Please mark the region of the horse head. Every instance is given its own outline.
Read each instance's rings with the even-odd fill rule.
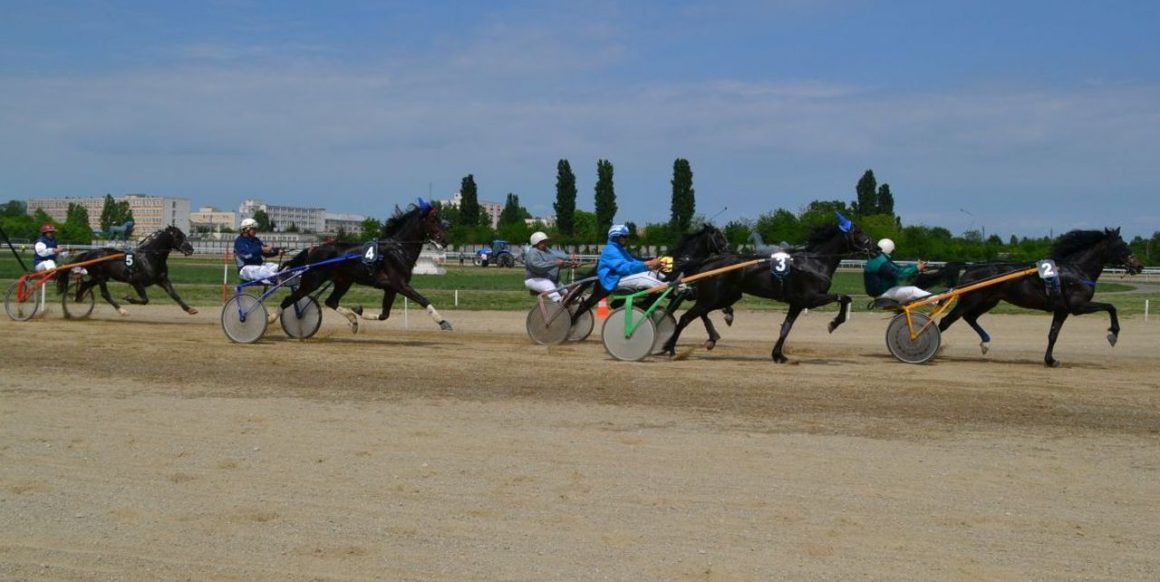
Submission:
[[[194,253],[192,245],[183,231],[175,226],[171,225],[165,228],[163,232],[169,240],[168,244],[168,248],[172,250],[177,250],[188,256]]]
[[[837,230],[845,234],[846,253],[856,253],[871,256],[875,255],[878,251],[874,240],[864,232],[851,221],[839,212],[835,211],[838,221]]]
[[[1127,243],[1122,239],[1119,227],[1112,229],[1105,228],[1107,247],[1104,262],[1122,267],[1130,275],[1139,274],[1143,269],[1143,263],[1136,258]]]
[[[427,241],[433,243],[437,248],[441,249],[447,246],[448,242],[446,231],[449,226],[447,222],[440,219],[437,208],[434,207],[422,198],[418,198],[418,207],[423,223],[424,235]]]

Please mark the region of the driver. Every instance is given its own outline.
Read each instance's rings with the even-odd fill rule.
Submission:
[[[52,224],[46,223],[40,227],[39,232],[40,234],[34,245],[34,256],[33,263],[35,272],[41,272],[56,269],[57,265],[56,262],[58,258],[63,258],[67,254],[62,249],[58,249],[58,243],[55,238],[56,229]]]
[[[285,250],[265,244],[256,236],[258,222],[252,218],[246,218],[241,223],[239,236],[235,239],[234,246],[235,259],[239,267],[239,277],[249,281],[268,279],[277,273],[280,268],[276,263],[263,262],[263,257],[272,257],[281,254]]]
[[[646,289],[667,284],[652,273],[661,267],[661,258],[655,258],[643,261],[633,257],[624,246],[628,243],[629,231],[627,226],[620,224],[611,227],[608,233],[608,241],[600,256],[597,267],[597,275],[603,289],[612,293],[617,287],[633,290]]]
[[[902,284],[912,281],[915,276],[926,269],[926,262],[920,259],[916,265],[900,266],[893,262],[890,255],[895,249],[895,243],[890,238],[883,238],[876,243],[882,252],[866,262],[864,269],[864,283],[867,294],[875,298],[892,300],[900,304],[906,303],[930,296],[930,293],[916,286]]]
[[[526,270],[525,286],[531,291],[538,293],[550,292],[548,296],[554,303],[562,300],[560,293],[556,290],[559,286],[560,267],[561,267],[572,263],[554,255],[548,251],[548,234],[538,231],[531,235],[529,242],[531,246],[525,254],[524,259]]]

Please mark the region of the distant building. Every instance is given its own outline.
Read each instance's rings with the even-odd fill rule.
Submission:
[[[196,231],[209,232],[220,232],[224,229],[237,230],[239,222],[237,213],[232,211],[226,211],[211,207],[202,207],[197,211],[190,214],[191,228]]]
[[[173,198],[140,194],[130,194],[113,198],[118,202],[127,201],[134,218],[134,236],[139,237],[171,225],[176,226],[184,232],[190,232],[190,200],[185,198]],[[69,204],[79,204],[85,207],[89,216],[89,226],[95,231],[100,231],[100,219],[104,206],[105,196],[91,197],[38,198],[29,199],[27,203],[27,211],[30,216],[38,209],[42,209],[57,222],[65,222]]]
[[[491,201],[479,200],[478,203],[482,212],[489,218],[491,228],[497,228],[503,208],[503,204]],[[460,192],[456,192],[449,200],[442,201],[442,204],[458,208],[462,201],[462,196]]]
[[[361,215],[353,214],[328,213],[325,213],[325,226],[322,232],[329,234],[336,234],[340,228],[347,233],[360,233],[362,229],[362,224],[366,217]]]
[[[547,217],[534,217],[525,219],[525,224],[530,227],[534,226],[537,222],[548,228],[554,227],[556,223],[556,215],[552,215]]]
[[[243,201],[239,209],[238,215],[239,219],[252,218],[255,212],[261,210],[265,212],[273,226],[273,232],[283,232],[293,224],[301,232],[321,233],[325,231],[326,225],[326,211],[322,208],[312,208],[270,205],[260,200],[251,200]]]

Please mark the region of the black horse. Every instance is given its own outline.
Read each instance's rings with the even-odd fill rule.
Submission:
[[[856,253],[869,255],[876,252],[874,241],[851,222],[839,215],[839,224],[820,227],[812,232],[805,246],[787,250],[788,258],[776,254],[767,261],[712,277],[697,283],[695,304],[681,316],[675,331],[662,349],[672,357],[681,332],[694,318],[703,318],[712,311],[729,307],[741,299],[743,293],[788,303],[789,309],[770,357],[775,361],[782,364],[788,361],[783,352],[783,345],[797,317],[803,309],[819,307],[836,301],[841,304],[838,315],[828,324],[830,333],[846,321],[851,300],[849,296],[829,293],[833,275],[844,256]],[[701,268],[705,270],[729,266],[764,257],[731,255],[704,263]],[[706,347],[711,350],[715,343],[707,342]]]
[[[289,262],[286,267],[298,267],[351,254],[359,254],[364,258],[341,261],[307,270],[292,293],[282,301],[280,308],[286,309],[318,288],[328,280],[335,284],[324,303],[348,319],[353,331],[357,333],[359,311],[340,306],[339,302],[354,282],[384,290],[382,310],[377,317],[379,321],[388,319],[396,295],[400,294],[422,306],[443,330],[452,330],[451,324],[441,317],[430,302],[410,285],[414,266],[425,244],[430,241],[442,247],[447,244],[445,226],[439,218],[437,210],[421,199],[419,204],[411,206],[406,212],[399,210],[383,226],[381,239],[372,243],[328,243],[302,251]],[[374,248],[373,260],[366,260],[369,248]]]
[[[1055,261],[1058,272],[1058,287],[1034,275],[985,287],[961,295],[956,305],[939,323],[939,331],[944,331],[961,317],[979,334],[981,351],[985,354],[989,348],[990,337],[976,320],[1003,300],[1018,306],[1053,313],[1044,360],[1048,367],[1057,367],[1061,364],[1052,355],[1062,325],[1069,315],[1079,315],[1106,310],[1110,318],[1108,341],[1114,347],[1120,330],[1115,306],[1092,301],[1097,281],[1106,265],[1122,266],[1130,274],[1139,273],[1143,267],[1120,236],[1120,228],[1099,230],[1074,230],[1060,237],[1050,251],[1049,258]],[[958,283],[963,285],[1005,273],[1035,266],[1031,263],[979,263],[966,267]]]
[[[729,244],[723,232],[714,226],[706,223],[694,232],[683,235],[673,248],[669,256],[673,258],[672,274],[690,275],[700,271],[705,262],[729,251]],[[592,288],[591,292],[573,313],[573,322],[586,311],[592,309],[600,300],[608,297],[612,292],[603,288],[597,280],[583,285]],[[710,337],[715,341],[720,337],[707,314],[702,320]],[[727,307],[726,320],[731,326],[732,320],[732,309]],[[594,269],[584,277],[590,277],[595,275]],[[644,301],[651,301],[647,297]]]
[[[130,303],[143,305],[150,303],[145,288],[157,284],[190,315],[197,314],[197,310],[186,304],[176,293],[168,276],[167,260],[171,251],[176,250],[188,256],[193,253],[193,248],[182,231],[173,225],[145,237],[133,251],[127,252],[123,250],[109,247],[88,251],[77,256],[74,262],[81,262],[126,252],[126,257],[121,260],[108,260],[87,266],[88,276],[76,287],[76,301],[80,301],[93,286],[99,286],[102,297],[122,315],[129,314],[113,298],[106,286],[110,279],[130,284],[137,293],[138,297],[125,296],[125,300]],[[71,271],[66,269],[56,275],[59,291],[68,294]]]

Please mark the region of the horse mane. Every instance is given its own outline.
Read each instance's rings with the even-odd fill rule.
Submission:
[[[137,250],[143,250],[147,248],[152,244],[159,238],[160,234],[166,231],[166,229],[162,229],[153,232],[143,237],[136,247]]]
[[[696,231],[682,235],[676,244],[672,248],[671,254],[675,256],[688,250],[688,246],[709,232],[719,230],[711,224],[705,223]]]
[[[1052,246],[1048,256],[1055,260],[1063,259],[1076,253],[1090,248],[1109,237],[1111,231],[1097,230],[1074,230],[1061,235]]]
[[[805,245],[794,245],[788,250],[792,252],[795,251],[803,251],[810,248],[814,248],[832,239],[839,230],[838,224],[824,224],[813,227],[807,236]]]
[[[389,238],[395,236],[411,218],[418,214],[422,210],[417,206],[412,205],[406,210],[396,207],[394,214],[386,221],[381,230],[381,235],[385,238]]]

